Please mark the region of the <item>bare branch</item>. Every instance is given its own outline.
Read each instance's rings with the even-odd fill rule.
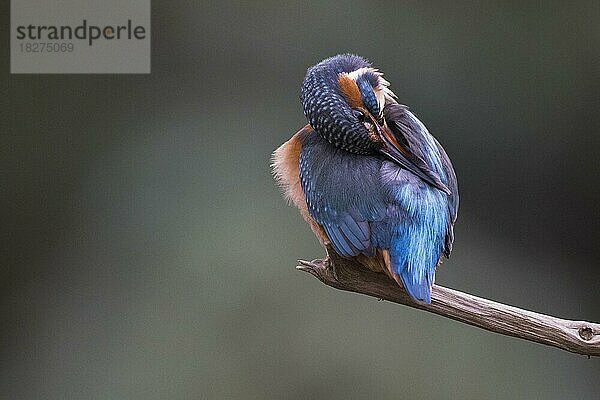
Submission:
[[[340,257],[333,251],[327,248],[328,256],[325,260],[299,261],[298,269],[312,274],[325,284],[338,289],[367,295],[430,312],[490,331],[556,347],[574,353],[591,356],[600,356],[600,324],[582,321],[575,321],[562,319],[521,309],[436,285],[432,287],[431,304],[420,303],[412,300],[406,292],[385,275],[368,270],[353,260]]]

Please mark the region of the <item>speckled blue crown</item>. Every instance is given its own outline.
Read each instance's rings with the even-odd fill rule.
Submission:
[[[328,141],[338,147],[351,152],[361,154],[369,154],[375,150],[375,145],[369,138],[367,130],[354,114],[342,94],[338,84],[338,77],[340,73],[349,73],[358,69],[371,66],[370,62],[359,56],[348,54],[343,54],[328,58],[308,69],[301,91],[301,97],[304,113],[313,128]]]

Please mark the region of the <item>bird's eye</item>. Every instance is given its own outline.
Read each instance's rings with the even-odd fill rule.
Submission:
[[[353,113],[354,115],[358,120],[358,121],[362,123],[365,122],[366,118],[364,112],[358,109],[353,109]]]

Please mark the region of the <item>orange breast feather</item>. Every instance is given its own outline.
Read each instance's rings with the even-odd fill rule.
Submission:
[[[322,244],[326,245],[329,241],[323,229],[309,214],[304,193],[301,187],[299,169],[299,160],[302,144],[300,137],[307,132],[312,130],[311,125],[306,125],[286,142],[279,147],[272,155],[272,166],[275,179],[282,190],[286,199],[298,208],[302,216],[309,224],[315,234]]]

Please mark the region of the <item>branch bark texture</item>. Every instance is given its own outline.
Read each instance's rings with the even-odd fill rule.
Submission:
[[[600,356],[600,324],[583,321],[566,320],[526,310],[489,300],[437,285],[432,287],[431,304],[416,302],[399,286],[385,275],[368,270],[353,260],[340,257],[332,250],[327,248],[328,258],[310,261],[299,261],[298,269],[308,272],[327,285],[342,290],[359,293],[430,312],[490,331],[555,347],[574,353],[591,356]]]

